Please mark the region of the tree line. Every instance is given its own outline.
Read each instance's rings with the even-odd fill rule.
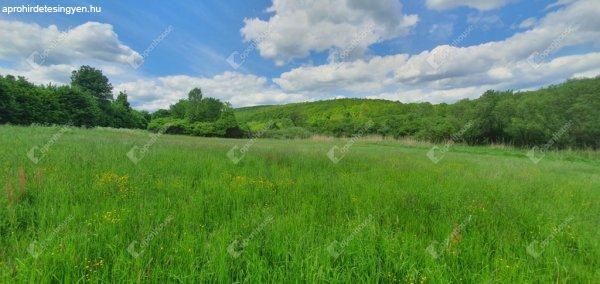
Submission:
[[[236,116],[242,125],[246,125],[253,132],[259,131],[269,125],[262,137],[302,138],[315,134],[346,137],[361,133],[395,138],[410,137],[420,140],[439,142],[451,140],[476,145],[494,144],[494,143],[525,147],[545,144],[552,140],[552,147],[561,148],[569,147],[578,148],[600,148],[600,77],[586,79],[575,79],[559,84],[533,91],[520,92],[508,91],[487,91],[481,97],[471,100],[465,99],[452,104],[405,103],[382,100],[356,99],[342,99],[282,105],[241,108],[236,111]],[[373,125],[365,129],[370,120]]]
[[[214,98],[204,97],[200,88],[195,88],[189,92],[188,97],[171,106],[168,110],[162,109],[152,113],[145,111],[139,111],[132,108],[125,92],[119,92],[114,99],[112,84],[102,71],[89,66],[81,66],[78,70],[72,71],[70,84],[65,86],[45,85],[35,85],[31,83],[24,77],[0,76],[0,124],[7,124],[28,125],[32,124],[53,125],[71,125],[83,127],[97,127],[130,128],[149,129],[155,131],[163,129],[166,133],[205,136],[241,137],[246,134],[239,128],[231,105]]]
[[[600,148],[600,77],[574,80],[533,91],[520,92],[508,91],[487,91],[481,97],[471,100],[467,99],[451,104],[405,103],[382,100],[360,99],[341,99],[283,105],[251,107],[235,109],[228,103],[209,97],[205,97],[199,88],[192,89],[185,98],[165,109],[160,109],[152,113],[136,110],[131,107],[125,92],[119,92],[114,99],[112,86],[102,71],[89,66],[82,66],[71,73],[71,84],[64,86],[40,86],[32,84],[22,77],[0,76],[0,124],[68,124],[85,127],[137,128],[176,134],[201,136],[236,137],[248,137],[260,132],[262,137],[283,138],[305,138],[316,134],[343,137],[353,136],[357,133],[397,138],[410,137],[415,139],[437,142],[452,140],[477,145],[499,143],[517,146],[528,146],[539,145],[552,141],[552,147]]]
[[[113,99],[113,87],[101,71],[89,66],[83,66],[71,73],[71,85],[59,86],[52,85],[40,86],[29,83],[25,77],[15,77],[11,75],[0,76],[0,124],[8,123],[21,125],[40,124],[47,125],[56,124],[89,127],[99,126],[121,128],[145,128],[151,118],[150,113],[133,109],[129,104],[126,93],[121,92]]]

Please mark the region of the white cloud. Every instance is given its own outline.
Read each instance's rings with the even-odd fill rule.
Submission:
[[[200,86],[206,95],[230,102],[236,107],[263,104],[276,104],[339,97],[363,97],[392,99],[407,102],[449,102],[464,98],[475,98],[488,89],[528,89],[562,81],[571,77],[599,75],[600,51],[566,56],[559,51],[565,47],[572,46],[599,47],[600,40],[600,6],[594,0],[582,0],[562,6],[539,20],[523,21],[522,31],[504,40],[460,47],[463,39],[447,39],[453,45],[442,45],[418,54],[396,54],[358,59],[350,58],[318,66],[302,66],[283,73],[271,83],[266,77],[229,72],[211,77],[200,77],[181,75],[145,78],[126,65],[127,57],[138,54],[119,41],[110,24],[88,23],[75,27],[60,44],[53,44],[55,38],[60,36],[60,31],[54,26],[43,28],[35,24],[0,21],[0,58],[9,61],[19,58],[12,68],[0,68],[0,74],[24,75],[36,83],[68,83],[70,72],[83,62],[99,67],[115,83],[115,92],[126,90],[134,107],[151,110],[167,107],[185,97],[190,89]],[[309,9],[297,2],[276,0],[270,9],[275,14],[267,21],[248,19],[242,32],[247,40],[255,39],[268,23],[272,34],[257,45],[263,56],[281,61],[304,56],[312,51],[328,51],[332,54],[343,53],[344,48],[355,47],[350,53],[365,51],[370,44],[406,33],[413,24],[408,16],[400,14],[400,2],[386,1],[366,4],[352,0],[342,1],[334,5],[332,1],[313,2]],[[62,46],[49,54],[45,64],[34,69],[22,62],[32,51],[45,49],[50,45]],[[499,18],[487,17],[474,17],[467,19],[475,30],[463,32],[462,37],[469,37],[471,32],[482,32],[490,25],[497,25]],[[356,36],[371,24],[376,31],[357,43]]]
[[[140,56],[135,51],[120,42],[111,25],[97,22],[88,22],[64,31],[59,30],[55,25],[44,27],[34,23],[26,23],[18,21],[12,21],[0,20],[0,59],[14,60],[18,58],[25,61],[32,53],[37,52],[33,59],[38,65],[52,65],[69,64],[79,60],[92,60],[115,63],[127,63],[130,56]]]
[[[309,98],[301,94],[287,93],[283,92],[277,88],[269,85],[266,78],[253,75],[242,74],[234,72],[227,72],[210,78],[202,77],[195,77],[182,75],[140,79],[135,81],[122,83],[115,86],[116,91],[126,90],[133,106],[141,109],[154,110],[160,108],[165,108],[183,98],[187,98],[187,94],[193,87],[200,87],[206,96],[214,97],[232,103],[234,107],[248,106],[262,104],[276,104],[309,100]]]
[[[287,91],[324,93],[342,89],[359,95],[386,96],[397,93],[389,90],[400,90],[416,97],[420,94],[431,101],[439,101],[434,97],[441,92],[466,97],[468,91],[479,91],[481,86],[488,88],[503,89],[509,88],[520,89],[560,81],[577,74],[589,74],[600,66],[600,58],[598,53],[591,53],[555,58],[555,54],[566,46],[589,45],[600,46],[600,7],[594,0],[576,2],[539,20],[532,29],[517,34],[505,40],[464,47],[444,45],[412,56],[402,54],[385,56],[351,62],[344,62],[338,65],[328,64],[318,66],[297,68],[284,73],[273,81]],[[441,96],[448,99],[453,96]]]
[[[397,67],[405,65],[408,59],[408,55],[398,55],[381,57],[379,56],[374,57],[369,60],[358,60],[351,62],[345,62],[337,64],[329,64],[317,66],[309,66],[297,68],[287,72],[283,73],[280,77],[272,80],[286,91],[297,92],[330,92],[342,90],[359,92],[364,91],[381,89],[387,84],[393,83],[393,73]]]
[[[27,78],[31,83],[39,84],[48,85],[46,84],[60,85],[68,83],[70,79],[71,72],[77,67],[66,64],[58,64],[60,65],[39,66],[39,68],[31,69],[18,69],[6,68],[0,67],[0,75],[5,75],[22,76]]]
[[[579,0],[558,0],[558,1],[554,3],[547,6],[545,10],[554,8],[570,4]]]
[[[12,63],[12,67],[0,67],[0,74],[7,75],[23,76],[35,84],[69,84],[72,71],[82,64],[88,64],[98,68],[113,81],[115,93],[124,90],[128,92],[132,105],[142,109],[153,110],[166,107],[182,98],[194,87],[201,87],[207,96],[215,97],[230,102],[235,106],[246,106],[260,104],[274,104],[307,100],[308,98],[300,94],[286,93],[269,83],[265,77],[228,72],[208,78],[181,75],[151,78],[141,76],[128,65],[130,56],[141,56],[127,46],[120,42],[111,25],[92,22],[88,22],[66,31],[60,31],[54,24],[45,28],[35,24],[0,20],[0,58]],[[35,64],[31,65],[27,62],[29,55],[36,51]]]
[[[256,18],[244,19],[245,25],[241,30],[245,41],[255,41],[262,57],[273,59],[280,65],[294,58],[302,58],[308,56],[311,51],[321,52],[325,51],[351,49],[349,53],[360,54],[374,43],[406,35],[411,27],[417,23],[419,16],[402,14],[402,4],[396,0],[381,0],[377,1],[363,0],[274,0],[268,11],[274,13],[267,21]]]
[[[426,5],[429,9],[440,10],[445,10],[454,8],[462,6],[465,6],[484,11],[488,10],[492,10],[506,5],[512,2],[516,2],[516,0],[427,0]]]

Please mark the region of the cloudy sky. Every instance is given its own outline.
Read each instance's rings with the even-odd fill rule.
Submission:
[[[0,74],[22,75],[39,84],[66,84],[72,70],[85,64],[100,68],[111,79],[116,91],[125,90],[135,108],[150,110],[164,108],[182,98],[194,87],[201,87],[205,95],[231,102],[235,107],[350,97],[380,98],[405,102],[452,102],[464,98],[476,98],[488,89],[526,90],[561,82],[569,78],[600,75],[600,6],[597,0],[376,0],[353,0],[161,1],[9,1],[0,2],[3,11],[0,15]],[[101,13],[7,13],[5,8],[23,5],[100,6]]]

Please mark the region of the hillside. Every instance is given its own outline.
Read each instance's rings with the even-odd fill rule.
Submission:
[[[455,138],[457,133],[461,133],[461,139],[472,144],[504,143],[520,146],[526,146],[542,144],[553,138],[558,131],[568,128],[565,134],[558,138],[552,146],[559,147],[598,147],[600,132],[600,77],[589,79],[578,79],[536,90],[524,92],[502,91],[488,91],[476,100],[463,100],[452,104],[404,103],[382,100],[356,99],[342,99],[281,105],[249,107],[236,109],[236,116],[239,122],[255,132],[265,127],[268,122],[274,122],[274,126],[265,134],[275,136],[292,136],[299,133],[323,134],[337,136],[350,136],[357,133],[399,137],[410,137],[437,142]],[[369,121],[373,122],[372,127],[365,127]]]

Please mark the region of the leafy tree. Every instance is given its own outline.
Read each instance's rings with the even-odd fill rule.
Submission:
[[[124,92],[119,92],[119,93],[116,100],[115,101],[115,105],[118,106],[119,106],[127,110],[127,111],[131,111],[132,110],[130,104],[127,99],[127,94]]]
[[[160,109],[156,111],[152,113],[151,112],[149,119],[153,119],[170,117],[172,115],[171,112],[171,111],[164,109]]]
[[[15,112],[17,106],[15,98],[14,91],[10,83],[14,77],[10,78],[4,78],[0,75],[0,123],[7,123],[14,122]]]
[[[99,123],[102,126],[110,126],[114,124],[114,115],[112,112],[110,101],[111,102],[113,98],[112,92],[113,88],[107,77],[103,75],[102,71],[86,65],[79,68],[79,69],[72,72],[71,79],[71,86],[78,87],[88,92],[97,99],[101,112]]]
[[[77,70],[73,71],[71,77],[71,86],[77,86],[89,92],[100,101],[109,101],[113,99],[112,92],[113,88],[109,81],[107,77],[103,75],[102,71],[86,65],[81,67]]]
[[[199,102],[202,100],[203,96],[202,92],[200,88],[193,88],[188,94],[188,100],[191,102]]]
[[[189,101],[184,99],[182,99],[175,104],[170,106],[169,112],[171,116],[175,118],[182,119],[186,118],[187,112],[188,114],[188,109]]]
[[[88,92],[77,87],[70,87],[64,86],[56,89],[58,100],[63,110],[63,120],[76,126],[81,126],[92,127],[97,125],[100,115],[101,110],[99,109],[98,104],[94,97],[88,93]]]
[[[219,100],[215,98],[208,97],[203,99],[200,103],[199,112],[197,115],[201,121],[207,121],[211,122],[215,121],[221,117],[221,113],[225,105]]]
[[[192,122],[196,122],[203,121],[204,112],[202,104],[203,99],[202,91],[198,88],[194,88],[188,93],[188,97],[185,117]]]

